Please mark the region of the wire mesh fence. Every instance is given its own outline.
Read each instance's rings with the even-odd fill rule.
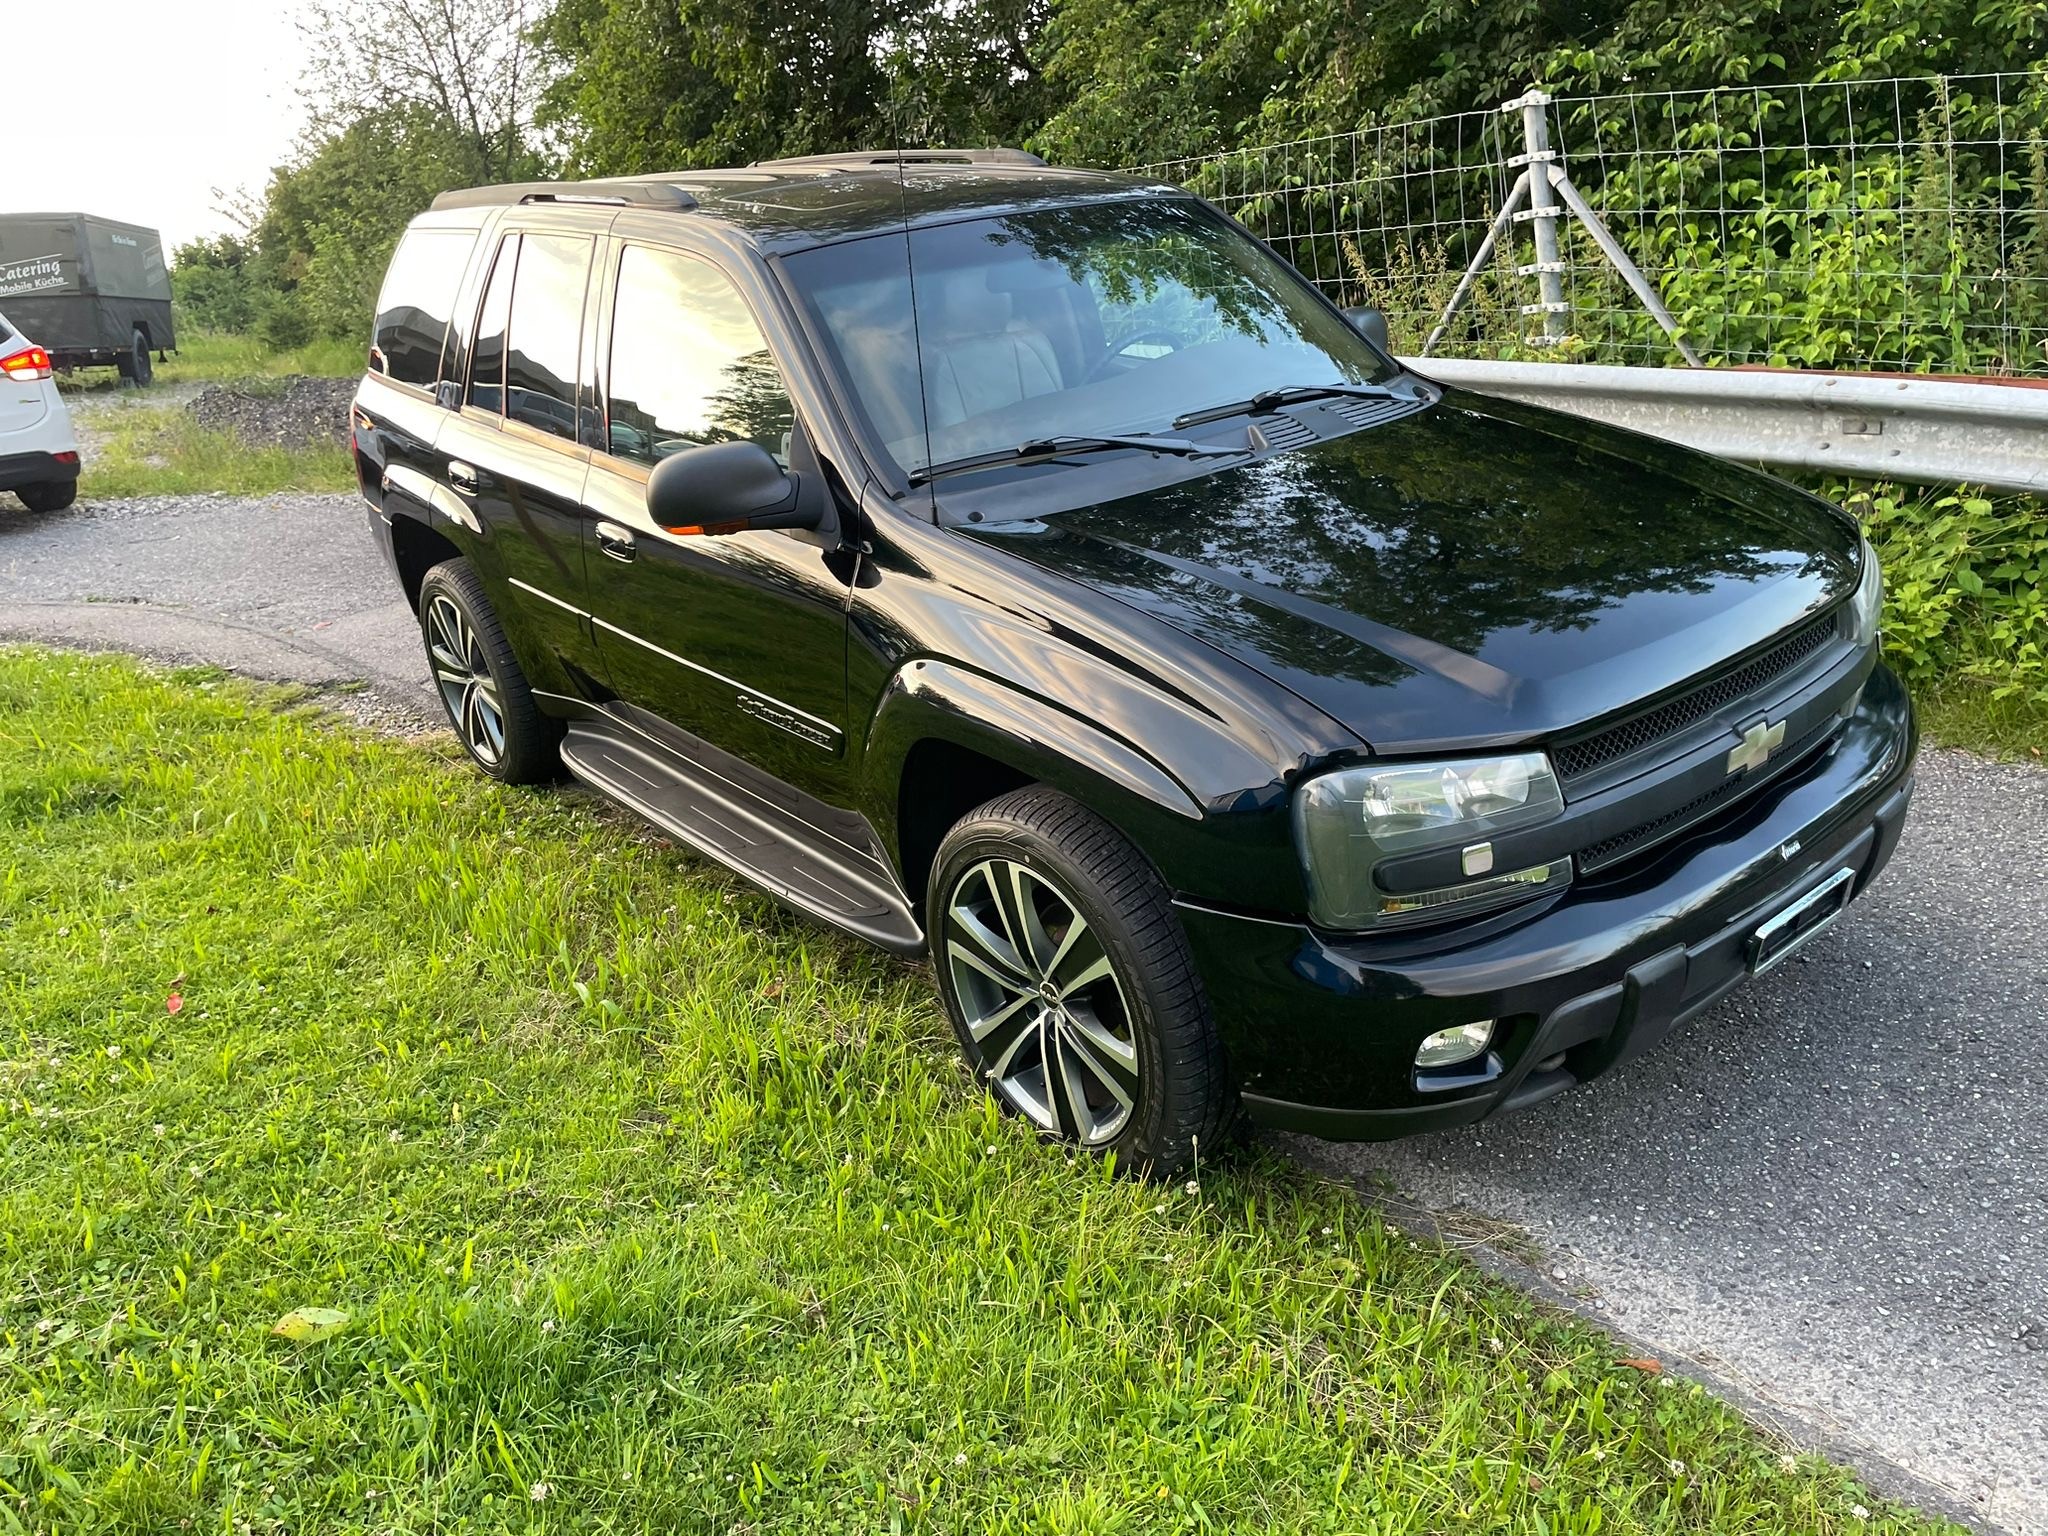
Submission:
[[[1550,139],[1571,179],[1670,307],[1688,340],[1709,362],[1967,374],[2048,374],[2048,69],[2036,73],[1915,78],[1555,98],[1547,108]],[[1342,303],[1371,303],[1387,312],[1397,348],[1418,351],[1510,193],[1528,152],[1520,110],[1497,110],[1389,125],[1135,168],[1198,190],[1260,233]],[[1575,219],[1557,220],[1565,321],[1560,338],[1544,336],[1529,211],[1523,211],[1482,267],[1468,301],[1436,350],[1471,356],[1581,357],[1610,362],[1676,362],[1673,346]]]

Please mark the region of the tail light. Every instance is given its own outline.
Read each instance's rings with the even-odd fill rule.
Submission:
[[[52,379],[53,373],[50,356],[42,347],[32,345],[0,358],[0,372],[11,379],[28,382]]]

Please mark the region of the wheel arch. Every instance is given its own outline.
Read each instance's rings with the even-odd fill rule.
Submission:
[[[1035,783],[1058,789],[1112,817],[1152,856],[1160,829],[1176,825],[1191,830],[1203,820],[1203,810],[1186,788],[1149,756],[1088,720],[991,677],[943,662],[918,660],[900,670],[887,689],[868,734],[862,774],[866,814],[895,860],[906,891],[917,899],[939,842],[960,816],[997,795]]]
[[[446,560],[462,557],[464,553],[451,539],[419,518],[400,514],[390,518],[391,543],[395,563],[409,607],[417,615],[421,584],[427,572]]]

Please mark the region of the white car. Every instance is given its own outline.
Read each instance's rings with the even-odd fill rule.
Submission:
[[[49,354],[17,331],[0,315],[0,491],[12,491],[31,512],[51,512],[69,506],[75,498],[81,459],[68,410],[57,388]]]

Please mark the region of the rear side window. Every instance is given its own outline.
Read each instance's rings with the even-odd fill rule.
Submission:
[[[459,288],[477,236],[468,230],[414,229],[403,237],[392,259],[378,300],[370,368],[400,382],[430,389],[437,383],[442,353]]]
[[[470,380],[467,396],[468,403],[496,415],[503,411],[506,336],[520,236],[515,233],[506,236],[500,244],[479,316],[476,341],[472,351]]]
[[[692,446],[743,439],[755,441],[785,463],[794,414],[787,389],[749,309],[731,283],[709,264],[676,253],[628,245],[622,254],[614,311],[609,373],[609,452],[650,465]]]
[[[576,395],[582,316],[593,241],[586,237],[527,233],[521,238],[512,293],[506,347],[504,413],[508,418],[573,441],[576,437]]]

